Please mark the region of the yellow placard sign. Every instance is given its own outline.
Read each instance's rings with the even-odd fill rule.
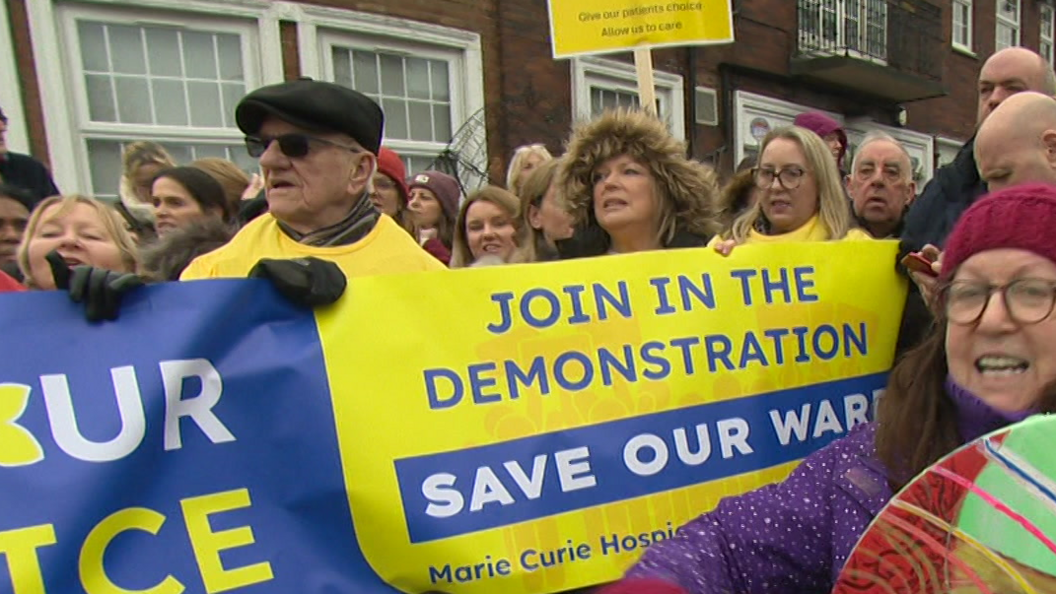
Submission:
[[[552,45],[554,58],[621,51],[637,47],[653,47],[729,43],[735,40],[730,0],[549,0]]]

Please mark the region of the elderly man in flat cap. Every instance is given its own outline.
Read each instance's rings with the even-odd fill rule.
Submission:
[[[246,96],[236,108],[236,123],[246,135],[246,145],[251,155],[258,157],[263,174],[269,212],[248,223],[229,244],[194,260],[181,276],[182,280],[253,275],[283,281],[287,272],[313,275],[312,265],[289,269],[269,270],[275,264],[261,259],[290,259],[313,258],[335,263],[346,277],[443,269],[442,265],[425,251],[388,216],[377,213],[368,197],[368,182],[375,171],[383,124],[383,113],[379,106],[365,95],[335,84],[304,79],[260,88]]]
[[[344,293],[347,278],[377,274],[441,270],[445,267],[420,247],[411,236],[386,215],[376,212],[366,190],[376,167],[383,126],[383,112],[376,103],[361,93],[330,83],[303,79],[257,89],[242,99],[236,109],[236,122],[245,135],[247,150],[260,160],[269,212],[246,224],[227,245],[194,259],[181,275],[181,280],[252,276],[269,280],[284,295],[297,304],[312,307],[333,303]],[[59,255],[48,256],[60,289],[68,290],[73,301],[84,302],[89,320],[116,319],[122,294],[143,284],[137,276],[81,266],[69,271]]]

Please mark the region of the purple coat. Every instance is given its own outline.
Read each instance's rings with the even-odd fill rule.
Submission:
[[[885,469],[875,457],[875,423],[857,426],[849,435],[808,456],[786,481],[721,501],[716,508],[681,527],[675,538],[652,545],[627,575],[631,577],[657,579],[677,584],[690,594],[817,594],[830,592],[844,564],[865,529],[893,495],[889,487]],[[1026,416],[1006,415],[992,409],[967,392],[948,381],[946,390],[957,408],[960,431],[965,443]]]

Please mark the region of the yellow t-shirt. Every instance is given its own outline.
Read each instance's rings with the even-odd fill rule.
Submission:
[[[348,245],[328,247],[316,247],[298,243],[284,233],[272,215],[264,214],[244,226],[229,243],[214,251],[196,258],[181,274],[180,280],[246,277],[255,264],[262,258],[285,259],[304,257],[315,257],[335,262],[348,278],[384,274],[445,270],[444,265],[422,249],[414,239],[388,216],[382,215],[373,229],[359,241]]]
[[[788,233],[772,235],[766,235],[752,229],[744,243],[748,244],[757,243],[777,243],[811,241],[830,241],[829,231],[816,214],[802,226]],[[842,240],[860,240],[873,239],[869,234],[857,228],[851,228]],[[710,248],[724,239],[717,235],[708,244]]]

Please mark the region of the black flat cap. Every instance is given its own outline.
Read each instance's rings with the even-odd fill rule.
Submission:
[[[367,96],[354,90],[336,84],[304,78],[294,81],[267,86],[254,90],[243,98],[236,108],[236,122],[241,131],[248,135],[256,135],[267,117],[272,116],[307,130],[344,133],[350,136],[370,152],[377,154],[381,143],[384,115],[379,105]]]

